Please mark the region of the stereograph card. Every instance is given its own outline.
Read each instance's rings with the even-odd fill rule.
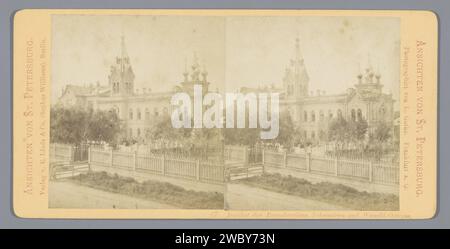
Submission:
[[[422,219],[434,217],[436,211],[437,161],[437,75],[438,43],[437,18],[431,11],[319,10],[29,10],[18,11],[14,16],[13,167],[14,213],[23,218],[186,219]]]

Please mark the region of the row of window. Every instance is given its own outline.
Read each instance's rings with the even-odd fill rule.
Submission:
[[[113,90],[112,88],[113,93],[119,93],[120,91],[120,86],[119,82],[113,82]],[[125,82],[125,89],[127,93],[132,93],[132,90],[131,83],[127,82]]]
[[[350,118],[353,120],[359,120],[365,118],[361,109],[352,109],[350,112]],[[316,115],[315,111],[310,111],[310,112],[309,116],[307,111],[304,111],[303,116],[303,121],[306,122],[316,122]],[[383,118],[386,114],[386,110],[383,106],[378,111],[378,117]],[[321,121],[325,120],[325,115],[324,113],[321,109],[319,112],[319,120]],[[328,112],[328,119],[333,119],[334,115],[332,111],[330,109]],[[377,115],[376,111],[372,111],[372,119],[376,119]],[[339,110],[338,108],[336,116],[342,116],[342,112],[340,108]]]
[[[317,135],[317,137],[316,136],[316,132],[314,131],[309,132],[309,133],[306,131],[302,132],[304,133],[304,137],[307,138],[313,139],[313,140],[317,138],[317,139],[325,139],[326,137],[326,133],[324,132],[326,131],[320,130]]]
[[[129,136],[131,137],[135,136],[140,137],[142,135],[143,137],[147,133],[149,129],[147,128],[141,130],[140,128],[137,128],[134,133],[132,128],[129,128]]]
[[[316,122],[316,116],[315,111],[311,111],[309,116],[307,111],[304,111],[303,117],[303,121],[306,122],[308,122],[308,120],[311,122]],[[319,112],[319,120],[322,121],[325,119],[325,115],[323,111],[321,109]],[[328,119],[332,119],[334,116],[333,112],[330,109],[328,112]],[[337,116],[342,116],[342,112],[341,109],[338,109],[337,112]]]
[[[136,110],[136,120],[141,120],[142,118],[141,110],[138,107]],[[148,108],[145,108],[144,114],[145,116],[145,120],[151,119],[150,118],[150,112]],[[129,112],[129,119],[132,120],[134,119],[134,113],[132,108],[130,108],[128,114]],[[159,116],[160,113],[159,112],[158,108],[155,107],[153,110],[153,116]],[[168,110],[165,106],[162,110],[163,114],[166,115],[168,114]]]

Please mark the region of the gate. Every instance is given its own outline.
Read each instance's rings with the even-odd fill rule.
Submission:
[[[90,145],[84,144],[80,144],[82,145],[77,145],[73,147],[73,162],[83,162],[88,160],[89,146]]]
[[[248,166],[232,167],[227,169],[226,176],[227,180],[230,181],[248,178],[261,175],[264,173],[264,169],[262,165],[250,165]]]
[[[50,164],[50,180],[59,180],[57,179],[72,177],[89,171],[89,165],[85,163],[79,163],[61,162],[57,162],[59,163],[54,163]]]
[[[249,164],[253,164],[262,163],[262,146],[258,145],[251,146],[253,147],[248,148],[248,162]]]

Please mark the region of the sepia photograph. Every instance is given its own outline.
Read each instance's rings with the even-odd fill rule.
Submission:
[[[399,211],[400,135],[400,18],[381,16],[257,16],[107,15],[52,14],[51,22],[50,128],[48,206],[52,209],[205,209],[210,210],[321,211],[338,210],[361,211]]]

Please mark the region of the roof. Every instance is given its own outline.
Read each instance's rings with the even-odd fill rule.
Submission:
[[[109,91],[109,87],[107,86],[99,86],[101,85],[95,86],[91,85],[91,86],[69,85],[67,85],[64,91],[64,93],[66,93],[70,91],[72,93],[76,96],[86,96],[96,94],[101,94],[106,92]]]

